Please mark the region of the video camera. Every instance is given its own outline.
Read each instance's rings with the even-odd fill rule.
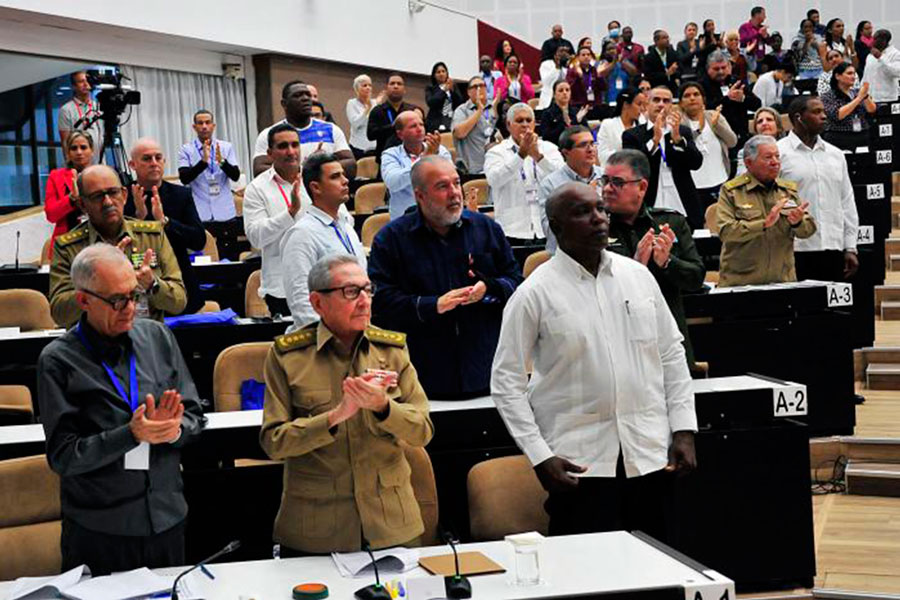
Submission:
[[[113,119],[117,119],[125,110],[127,106],[140,104],[141,98],[140,92],[122,85],[122,81],[125,77],[118,71],[110,72],[90,69],[87,73],[88,81],[92,88],[100,90],[97,96],[101,113],[104,115],[104,120],[107,124]]]

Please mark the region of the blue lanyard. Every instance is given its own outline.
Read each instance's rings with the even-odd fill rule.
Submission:
[[[348,235],[346,241],[335,221],[332,221],[330,224],[341,243],[343,247],[347,250],[348,254],[355,255]]]
[[[118,394],[131,408],[132,412],[136,409],[139,403],[138,390],[138,384],[136,372],[136,356],[134,352],[129,353],[129,373],[130,395],[126,395],[124,388],[118,377],[106,361],[101,359],[101,364],[107,373]],[[93,353],[93,349],[87,339],[79,323],[76,329],[76,333],[80,340],[89,351]]]
[[[532,158],[533,176],[533,182],[537,185],[538,177],[537,166]],[[520,169],[520,176],[524,184],[527,180],[527,176],[524,167],[524,160],[523,165]],[[514,145],[512,148],[513,152],[518,153],[518,148]]]
[[[212,173],[215,173],[216,161],[215,152],[215,148],[211,140],[210,151],[210,161],[208,166],[208,170]],[[194,145],[198,152],[201,161],[202,159],[202,146],[198,140],[194,140]]]
[[[386,108],[387,113],[390,123],[393,124],[394,120],[394,116],[392,111],[390,107]]]

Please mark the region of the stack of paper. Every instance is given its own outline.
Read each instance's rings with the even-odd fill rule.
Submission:
[[[396,547],[372,552],[380,574],[389,573],[399,573],[407,571],[417,566],[419,554],[418,550]],[[367,552],[356,552],[354,553],[332,553],[332,557],[338,570],[343,577],[372,577],[374,573],[371,558]]]
[[[41,600],[62,597],[74,600],[126,600],[145,597],[167,591],[171,588],[172,581],[155,574],[147,568],[143,568],[107,576],[91,578],[87,567],[81,566],[55,577],[31,578],[21,578],[17,580],[8,600]]]

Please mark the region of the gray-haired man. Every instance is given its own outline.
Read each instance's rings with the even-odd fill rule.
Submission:
[[[184,564],[184,522],[187,512],[180,474],[180,448],[201,431],[203,419],[195,386],[172,333],[161,323],[147,319],[135,319],[135,302],[140,292],[134,268],[121,250],[111,244],[99,243],[82,250],[72,262],[71,276],[78,305],[83,314],[75,327],[45,348],[38,361],[38,393],[50,467],[60,475],[62,518],[62,570],[87,563],[94,575],[145,567],[154,568]]]
[[[516,103],[505,113],[510,137],[488,150],[485,158],[484,171],[489,185],[495,209],[495,217],[511,244],[543,243],[545,236],[542,225],[542,211],[539,201],[539,191],[542,181],[552,173],[564,166],[564,160],[555,144],[540,140],[534,129],[535,121],[533,110],[526,103]]]
[[[704,88],[707,110],[714,110],[721,105],[723,115],[739,139],[732,154],[734,156],[739,148],[749,137],[748,113],[752,113],[762,106],[761,100],[752,93],[748,93],[743,82],[734,77],[732,73],[731,62],[724,52],[717,50],[708,55],[706,66],[706,74],[702,77],[701,82]]]

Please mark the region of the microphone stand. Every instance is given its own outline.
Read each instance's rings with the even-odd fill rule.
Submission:
[[[12,265],[7,264],[0,266],[0,272],[9,273],[31,273],[35,272],[39,269],[32,265],[20,265],[19,258],[19,254],[21,231],[17,229],[16,234],[16,240],[14,264]]]
[[[210,562],[226,554],[228,554],[236,550],[241,546],[241,542],[238,540],[234,540],[213,555],[207,558],[181,573],[174,581],[171,592],[171,600],[178,600],[177,585],[184,576]]]
[[[466,599],[471,598],[472,594],[471,584],[467,577],[462,576],[460,573],[459,559],[456,547],[456,541],[450,532],[444,532],[442,535],[446,544],[450,545],[454,555],[455,571],[455,575],[445,576],[445,588],[448,599]]]
[[[368,553],[371,559],[375,577],[375,583],[361,588],[354,593],[354,597],[359,600],[391,600],[391,594],[381,585],[377,565],[375,559],[368,542],[364,540],[363,545],[364,550]],[[174,598],[171,600],[178,600]]]

